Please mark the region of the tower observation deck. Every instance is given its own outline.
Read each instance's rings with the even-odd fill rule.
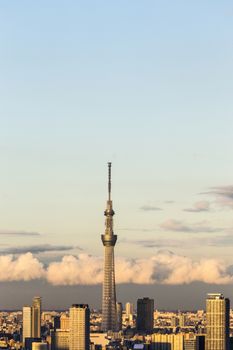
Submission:
[[[111,193],[111,163],[108,163],[108,195],[107,206],[104,215],[106,216],[105,227],[105,233],[101,235],[102,242],[104,246],[104,275],[103,288],[102,311],[102,329],[105,333],[110,330],[115,332],[117,329],[116,301],[115,275],[114,254],[114,247],[116,243],[117,239],[117,235],[114,234],[113,229],[113,221],[114,211],[112,206]]]

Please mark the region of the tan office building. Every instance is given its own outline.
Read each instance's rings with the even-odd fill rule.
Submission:
[[[70,329],[69,320],[69,316],[67,314],[63,313],[60,317],[60,328],[64,330],[66,330]]]
[[[23,345],[25,345],[25,338],[30,338],[32,335],[32,308],[29,306],[24,306],[23,309],[23,341]]]
[[[41,297],[35,297],[33,298],[32,311],[32,337],[35,338],[40,338],[41,336]]]
[[[127,302],[125,306],[125,312],[127,316],[132,315],[133,315],[134,309],[134,307],[132,303],[128,302]]]
[[[70,328],[70,350],[89,350],[90,344],[90,310],[87,304],[74,304],[70,309],[70,320],[69,324]]]
[[[230,301],[221,294],[213,293],[215,294],[208,294],[206,301],[206,331],[205,350],[229,350],[229,319],[230,305]]]

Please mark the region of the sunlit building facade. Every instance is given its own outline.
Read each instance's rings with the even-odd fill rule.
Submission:
[[[41,336],[41,297],[35,297],[33,298],[32,311],[32,337],[35,338],[40,338]]]
[[[24,306],[23,309],[23,334],[22,332],[23,347],[25,344],[25,338],[30,338],[32,335],[32,310],[31,306]]]
[[[73,304],[71,308],[70,309],[70,323],[69,321],[70,329],[70,340],[69,349],[72,350],[89,350],[90,344],[90,310],[87,304]]]
[[[205,350],[229,350],[229,320],[230,304],[229,299],[226,298],[221,294],[214,293],[216,294],[208,294],[206,301],[206,335]]]

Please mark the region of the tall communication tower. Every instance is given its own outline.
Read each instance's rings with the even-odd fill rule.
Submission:
[[[106,216],[105,227],[105,233],[101,236],[102,242],[104,246],[104,275],[103,288],[102,311],[102,330],[106,332],[110,330],[113,331],[117,331],[116,299],[115,276],[114,253],[114,247],[116,243],[117,239],[117,235],[114,234],[113,229],[113,220],[114,212],[112,207],[111,192],[111,163],[108,163],[108,195],[107,206],[104,215]]]

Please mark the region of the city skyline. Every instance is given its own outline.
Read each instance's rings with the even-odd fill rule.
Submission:
[[[114,165],[114,208],[118,214],[114,228],[120,237],[116,247],[116,277],[118,302],[133,301],[145,295],[154,299],[157,307],[179,308],[183,297],[185,310],[203,305],[204,295],[209,292],[220,292],[233,300],[233,225],[232,220],[233,198],[231,130],[233,126],[231,98],[233,49],[230,44],[232,28],[232,4],[227,0],[189,3],[181,0],[169,5],[161,1],[135,1],[112,3],[85,4],[69,0],[64,4],[60,1],[32,3],[27,0],[23,3],[2,1],[0,7],[0,72],[0,141],[1,163],[0,188],[0,285],[2,296],[0,308],[19,307],[34,295],[42,295],[50,306],[68,307],[74,300],[76,295],[93,307],[100,306],[103,275],[103,249],[99,236],[104,229],[102,214],[105,201],[105,164],[111,160]],[[69,297],[64,303],[61,290]]]
[[[233,320],[233,311],[230,307],[230,300],[217,292],[206,295],[206,311],[201,310],[181,312],[180,310],[174,311],[154,310],[154,300],[147,297],[137,300],[137,311],[131,303],[127,303],[123,309],[121,304],[118,316],[122,315],[119,320],[121,324],[120,331],[106,333],[101,330],[102,314],[99,310],[91,310],[87,304],[73,304],[68,310],[60,312],[53,310],[40,312],[40,316],[42,336],[40,338],[28,336],[25,339],[25,350],[41,349],[48,350],[49,346],[54,350],[89,350],[89,346],[97,348],[108,349],[108,345],[116,349],[126,348],[132,350],[132,345],[136,344],[143,350],[146,343],[150,350],[215,350],[227,350],[232,348]],[[24,307],[23,311],[0,312],[0,331],[7,337],[1,338],[1,347],[15,349],[15,344],[20,350],[25,335],[30,331],[33,315],[32,310]],[[35,302],[40,297],[33,297],[33,305],[37,306]]]

